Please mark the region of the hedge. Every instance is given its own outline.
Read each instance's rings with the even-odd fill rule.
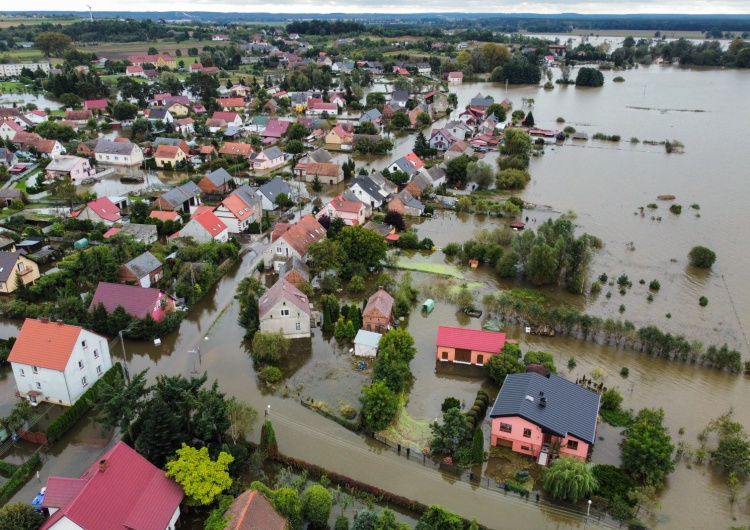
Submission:
[[[87,413],[97,401],[104,382],[105,384],[112,385],[116,378],[123,378],[122,365],[118,362],[109,370],[69,408],[60,416],[53,421],[47,429],[46,434],[48,444],[52,444],[59,440],[69,431],[73,428],[83,415]]]
[[[0,459],[0,474],[5,475],[9,477],[15,473],[19,466],[5,461]]]
[[[0,504],[1,504],[8,500],[16,490],[24,484],[33,473],[36,468],[41,462],[38,448],[25,463],[18,467],[9,480],[9,481],[0,488]]]

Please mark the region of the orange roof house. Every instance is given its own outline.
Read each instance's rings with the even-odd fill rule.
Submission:
[[[306,263],[309,246],[325,237],[326,229],[309,213],[303,217],[295,224],[277,223],[274,228],[271,238],[272,243],[264,253],[264,262],[266,267],[273,265],[276,270],[290,257],[295,256]]]
[[[102,222],[108,226],[110,226],[116,222],[120,221],[122,217],[119,209],[108,197],[102,197],[90,202],[75,216],[79,219],[89,219],[95,222]]]
[[[250,157],[254,150],[252,145],[244,143],[236,142],[227,142],[219,149],[219,154],[227,155],[232,156],[238,156],[246,158]]]
[[[235,499],[228,509],[224,514],[224,518],[229,518],[229,522],[227,523],[226,530],[284,530],[286,527],[286,519],[277,513],[271,504],[260,492],[253,490],[248,490]]]
[[[362,329],[367,331],[378,332],[382,334],[387,332],[394,319],[392,310],[394,301],[393,297],[389,294],[381,287],[379,290],[370,297],[362,315]]]
[[[45,401],[70,406],[102,375],[112,366],[108,345],[108,339],[78,326],[65,324],[61,321],[53,322],[46,318],[39,319],[26,319],[8,358],[11,364],[19,394],[29,400],[33,405],[41,401]]]

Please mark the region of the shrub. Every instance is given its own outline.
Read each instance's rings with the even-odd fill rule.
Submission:
[[[593,282],[590,289],[591,293],[596,293],[600,292],[602,288],[601,285],[598,281],[594,281],[596,282]]]
[[[445,413],[448,410],[452,408],[461,408],[461,402],[457,398],[453,397],[447,397],[443,402],[441,406],[441,412]]]
[[[568,361],[568,368],[569,370],[573,370],[576,367],[577,363],[575,358],[571,356]]]
[[[563,130],[566,134],[572,134],[576,132],[576,130],[574,127],[570,126],[566,126]]]
[[[347,517],[343,515],[339,515],[341,516],[338,516],[335,522],[334,530],[349,530],[349,521]]]
[[[265,382],[273,384],[279,382],[283,376],[282,371],[275,367],[270,366],[263,369],[258,375],[259,379]]]
[[[708,303],[708,301],[707,297],[703,296],[701,296],[699,300],[699,304],[701,307],[705,307]]]
[[[562,117],[558,117],[556,120],[557,123],[564,123],[565,121],[566,120]]]
[[[318,484],[309,487],[304,494],[302,510],[304,517],[310,522],[312,527],[319,528],[326,526],[332,507],[332,495],[326,488]]]
[[[601,408],[605,410],[610,410],[610,411],[619,409],[623,399],[622,395],[616,390],[611,388],[603,392],[601,396]]]
[[[342,405],[339,409],[340,414],[346,419],[351,420],[355,418],[357,414],[356,408],[351,405],[345,404],[347,405]]]
[[[706,247],[700,246],[695,246],[690,251],[688,255],[690,261],[693,266],[701,268],[711,268],[716,259],[716,254],[711,250]]]
[[[600,496],[612,502],[616,499],[626,502],[630,507],[634,504],[629,499],[628,493],[634,490],[637,486],[635,480],[623,470],[618,467],[611,465],[603,464],[593,466],[593,473],[598,485],[595,492]]]
[[[629,374],[629,368],[627,367],[622,367],[620,371],[620,375],[624,377],[627,377]]]
[[[462,248],[461,244],[457,243],[449,243],[442,249],[444,254],[448,256],[453,256],[458,255]]]
[[[676,215],[677,215],[681,214],[682,206],[677,204],[672,204],[669,209],[670,212]]]
[[[606,284],[608,280],[608,276],[606,273],[602,273],[599,277],[599,281],[603,284]]]
[[[660,289],[660,282],[657,280],[652,280],[649,284],[649,289],[655,291],[659,291]]]
[[[38,448],[27,461],[16,469],[16,470],[10,478],[0,489],[0,503],[4,503],[14,492],[24,484],[41,462]]]
[[[613,82],[624,82],[625,80],[622,76],[618,76],[613,79]]]

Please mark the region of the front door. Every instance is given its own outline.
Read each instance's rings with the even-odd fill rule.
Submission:
[[[455,354],[454,362],[465,363],[471,363],[471,351],[466,349],[456,349]]]

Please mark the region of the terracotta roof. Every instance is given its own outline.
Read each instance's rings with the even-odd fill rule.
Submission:
[[[342,199],[340,195],[331,200],[329,204],[333,208],[338,211],[350,213],[359,213],[364,207],[364,203],[357,201],[347,201]],[[325,206],[322,210],[326,210]]]
[[[236,112],[214,112],[211,119],[224,119],[227,123],[234,122],[238,115]]]
[[[414,152],[409,152],[404,158],[416,169],[420,169],[426,165]]]
[[[269,502],[260,492],[252,490],[248,490],[235,499],[229,508],[224,514],[225,518],[230,518],[225,528],[227,530],[283,530],[286,526],[286,519],[277,513]]]
[[[242,221],[253,215],[254,211],[251,205],[246,204],[239,195],[230,195],[223,200],[222,203],[236,218]]]
[[[388,317],[392,314],[392,309],[394,300],[392,296],[386,292],[383,288],[381,288],[370,297],[363,313],[363,316],[374,310],[378,310],[383,316]]]
[[[234,156],[239,156],[248,157],[254,151],[252,145],[244,143],[236,142],[226,142],[221,148],[219,152],[221,154],[226,154]]]
[[[16,341],[10,353],[8,361],[46,368],[58,371],[64,370],[83,328],[79,326],[69,325],[62,323],[31,319],[26,319],[19,333]]]
[[[180,219],[179,213],[175,212],[164,211],[160,211],[154,210],[156,211],[151,211],[149,217],[159,219],[157,220],[166,221],[170,220],[174,221]]]
[[[112,227],[103,234],[103,239],[107,239],[114,236],[115,235],[122,231],[122,228],[116,227]]]
[[[238,97],[240,98],[216,98],[216,102],[219,106],[223,108],[232,107],[244,107],[245,103],[244,98]]]
[[[203,145],[205,146],[201,146],[199,150],[200,154],[210,154],[216,152],[215,146],[211,145]]]
[[[173,146],[162,144],[160,144],[157,149],[154,155],[156,159],[157,158],[175,159],[180,148],[177,146]]]
[[[310,213],[299,220],[296,224],[292,225],[285,224],[280,228],[280,232],[286,227],[286,231],[278,234],[275,228],[272,238],[272,242],[280,238],[285,240],[300,256],[304,256],[311,244],[316,242],[325,237],[326,230]]]
[[[86,482],[77,494],[42,524],[41,530],[48,530],[64,517],[79,527],[89,529],[112,529],[125,528],[143,530],[162,530],[167,527],[184,496],[182,488],[159,469],[121,441],[112,448],[82,474],[79,480]],[[53,481],[51,486],[53,495],[57,484]],[[99,466],[105,466],[103,472]]]
[[[108,221],[115,222],[121,220],[121,215],[119,209],[108,197],[102,197],[90,202],[85,207],[89,208],[100,217]]]
[[[305,281],[309,281],[309,268],[303,261],[296,256],[290,256],[287,260],[279,269],[278,273],[280,278],[285,278],[290,272],[295,271],[299,273]]]
[[[162,293],[159,289],[104,282],[99,282],[90,306],[88,311],[92,311],[101,302],[109,314],[112,313],[118,306],[122,306],[126,313],[137,318],[143,318],[154,310],[159,302]]]
[[[259,318],[262,319],[280,300],[285,300],[290,302],[304,313],[310,314],[311,310],[307,296],[296,288],[293,284],[282,278],[280,278],[259,300]]]
[[[4,123],[5,124],[10,128],[17,132],[22,132],[23,128],[14,121],[12,120],[0,120],[0,125],[1,127]]]
[[[307,166],[306,170],[308,174],[315,175],[322,177],[331,177],[336,178],[339,174],[340,168],[339,164],[333,163],[309,162]]]
[[[438,331],[436,343],[438,347],[442,346],[494,353],[500,353],[505,345],[506,334],[492,331],[478,330],[445,326],[438,326]]]
[[[212,237],[216,236],[227,229],[227,227],[212,211],[208,210],[194,218],[206,231]]]

